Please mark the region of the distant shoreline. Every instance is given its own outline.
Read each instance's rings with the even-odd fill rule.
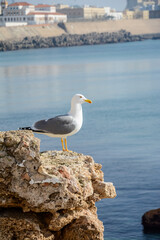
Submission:
[[[32,49],[45,48],[66,47],[74,46],[91,45],[106,44],[115,43],[130,42],[137,41],[141,41],[149,39],[160,39],[160,33],[158,34],[131,35],[131,33],[124,30],[121,30],[117,32],[108,33],[110,32],[101,33],[97,33],[95,32],[87,34],[63,34],[59,36],[53,37],[48,37],[46,38],[38,36],[32,37],[26,37],[22,40],[16,40],[0,41],[0,50],[1,52],[5,51],[9,51],[25,49]]]
[[[160,39],[160,19],[155,19],[147,20],[137,19],[135,20],[101,21],[79,22],[71,22],[55,24],[37,25],[33,25],[14,27],[0,27],[0,51],[7,51],[25,49],[38,48],[62,47],[88,45],[101,44],[124,42],[141,41],[147,39]]]

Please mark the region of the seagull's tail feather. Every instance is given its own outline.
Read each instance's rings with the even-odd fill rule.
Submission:
[[[34,129],[31,127],[20,127],[19,130],[28,130],[38,133],[44,133],[46,131],[35,129]]]
[[[30,127],[20,127],[19,130],[32,130],[32,131],[34,130]]]

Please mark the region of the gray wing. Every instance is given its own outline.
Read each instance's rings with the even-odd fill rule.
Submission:
[[[67,134],[71,132],[75,129],[76,125],[76,123],[73,117],[68,115],[62,115],[46,120],[42,120],[35,123],[33,127],[34,131],[44,132],[48,133],[59,134]]]

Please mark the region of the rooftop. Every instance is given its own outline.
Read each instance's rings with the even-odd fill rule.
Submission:
[[[32,5],[32,6],[34,5],[26,2],[15,2],[17,3],[13,3],[8,6],[28,6]]]
[[[43,8],[50,7],[55,7],[53,5],[43,4],[39,4],[34,7],[36,8],[42,8],[45,7]]]
[[[30,12],[26,15],[64,15],[66,14],[56,12],[52,13],[54,12]]]

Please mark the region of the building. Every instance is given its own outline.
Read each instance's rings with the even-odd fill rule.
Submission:
[[[56,7],[52,5],[44,4],[39,4],[35,6],[35,11],[39,11],[52,12],[56,12]]]
[[[142,18],[146,20],[149,19],[149,11],[148,10],[144,10],[143,12],[142,10],[142,15],[143,13]]]
[[[150,11],[149,14],[149,18],[160,18],[160,10],[156,10],[154,11]]]
[[[105,10],[105,18],[108,19],[115,20],[119,20],[123,18],[123,13],[121,12],[117,12],[113,9],[109,8],[111,7],[106,7],[104,8]]]
[[[149,12],[150,11],[146,10],[141,11],[137,9],[137,10],[134,11],[134,19],[142,19],[146,20],[149,19]]]
[[[105,15],[105,9],[103,8],[89,7],[84,7],[83,9],[84,19],[94,19],[103,18]]]
[[[125,10],[123,16],[124,19],[142,19],[146,20],[149,19],[149,11],[147,10],[141,11],[137,9],[138,10],[133,11],[129,10]]]
[[[19,2],[13,3],[8,5],[6,0],[3,0],[1,3],[2,12],[0,18],[0,26],[18,26],[36,24],[50,24],[60,22],[66,22],[68,17],[64,14],[58,13],[57,14],[55,6],[51,5],[40,4],[35,6],[35,5],[25,2]]]
[[[65,8],[57,9],[58,12],[63,13],[67,15],[67,19],[85,19],[83,20],[92,19],[99,19],[104,17],[105,15],[105,10],[104,8],[90,7],[82,7],[84,8],[76,7],[69,7]]]
[[[62,22],[66,22],[67,20],[67,19],[66,15],[57,13],[56,11],[55,13],[49,12],[44,12],[40,11],[42,12],[32,12],[28,13],[27,18],[27,23],[28,25],[45,24],[49,24]]]
[[[9,3],[5,0],[2,0],[1,3],[1,15],[3,11],[5,8],[7,8],[8,4]]]
[[[159,8],[160,6],[160,0],[127,0],[127,4],[126,9],[130,10],[134,10],[138,8],[138,9],[143,10],[155,10]]]
[[[160,18],[160,0],[127,0],[127,8],[124,12],[124,18],[127,19],[145,19],[156,18]]]
[[[55,5],[57,10],[59,9],[68,8],[69,8],[69,5],[63,4],[57,4]]]
[[[57,9],[56,8],[57,12],[62,13],[67,15],[67,19],[69,20],[70,19],[82,19],[84,17],[83,8],[78,8],[69,7],[65,8],[61,8]]]
[[[135,9],[133,8],[142,3],[142,0],[127,0],[127,4],[126,9],[131,10]]]
[[[133,19],[134,17],[134,11],[130,10],[125,10],[123,14],[123,18],[126,19]]]

